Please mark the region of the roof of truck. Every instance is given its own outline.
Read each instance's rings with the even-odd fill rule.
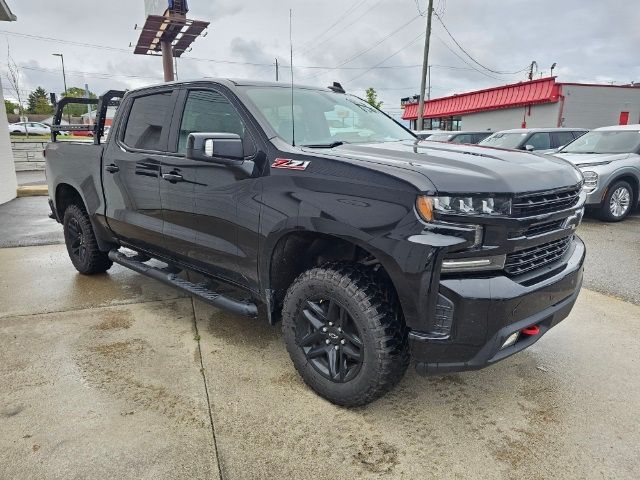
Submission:
[[[284,82],[273,82],[257,80],[224,78],[201,78],[162,83],[151,85],[130,90],[132,92],[133,92],[170,85],[187,85],[197,83],[208,83],[206,82],[216,83],[229,86],[245,86],[270,87],[291,88],[291,84]],[[330,86],[322,87],[299,84],[294,84],[294,88],[313,89],[311,90],[328,91]]]

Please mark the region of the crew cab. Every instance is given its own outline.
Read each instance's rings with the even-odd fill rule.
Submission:
[[[114,262],[190,293],[222,309],[282,324],[284,340],[293,364],[309,387],[333,403],[348,406],[363,405],[395,387],[412,361],[421,375],[484,368],[530,346],[570,313],[582,284],[585,246],[574,232],[582,219],[585,197],[581,172],[563,159],[501,149],[420,141],[414,134],[380,111],[335,84],[328,89],[223,79],[165,84],[125,92],[110,92],[100,98],[93,144],[55,142],[57,126],[45,153],[52,217],[63,224],[69,258],[81,274],[105,273]],[[119,104],[110,135],[103,144],[104,119],[108,106]],[[348,118],[349,133],[330,127],[333,118]],[[205,281],[193,284],[184,273],[197,272]],[[63,103],[55,114],[60,120]]]

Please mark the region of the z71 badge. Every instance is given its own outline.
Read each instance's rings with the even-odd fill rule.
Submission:
[[[311,161],[302,161],[287,159],[277,158],[271,166],[273,168],[285,169],[298,170],[306,170],[309,165],[310,165]]]

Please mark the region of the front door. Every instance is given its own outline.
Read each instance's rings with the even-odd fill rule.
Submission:
[[[162,247],[163,237],[163,221],[160,194],[160,164],[166,152],[168,134],[177,92],[172,89],[142,93],[133,98],[128,99],[120,126],[115,141],[108,142],[103,161],[103,182],[105,193],[107,223],[119,238],[130,245],[150,251],[157,251]]]
[[[175,156],[166,158],[161,165],[161,194],[164,220],[165,248],[177,254],[182,261],[207,272],[245,287],[253,288],[257,277],[255,257],[247,273],[246,262],[239,258],[249,254],[255,256],[257,252],[247,252],[239,246],[238,215],[239,203],[243,204],[241,197],[252,195],[250,191],[255,183],[252,158],[256,151],[253,138],[241,116],[231,102],[221,93],[213,89],[194,89],[184,90],[181,96],[184,106],[179,125],[170,139],[170,147],[174,144]],[[188,135],[195,132],[208,133],[236,133],[243,139],[246,161],[241,167],[222,165],[214,162],[190,160],[185,157]],[[255,243],[258,237],[259,209],[257,203],[249,214],[255,226]],[[246,234],[241,231],[242,244],[246,244]]]

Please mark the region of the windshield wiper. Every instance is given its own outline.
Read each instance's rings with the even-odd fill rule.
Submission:
[[[332,148],[340,146],[348,142],[340,141],[336,141],[331,143],[325,144],[310,144],[302,145],[302,147],[313,148]]]

